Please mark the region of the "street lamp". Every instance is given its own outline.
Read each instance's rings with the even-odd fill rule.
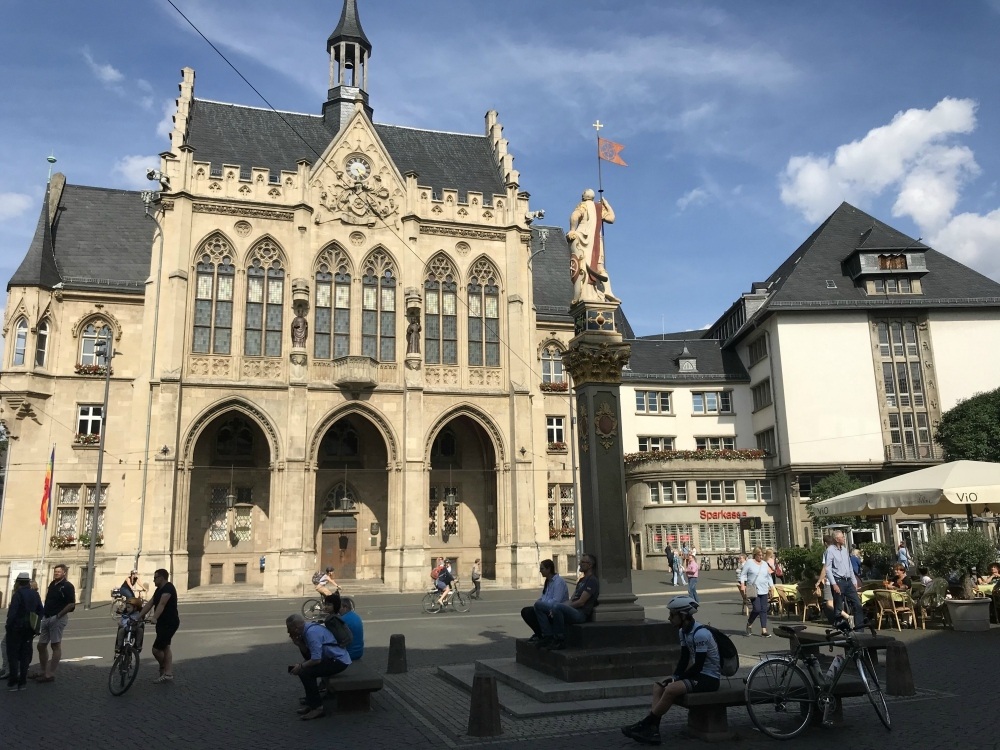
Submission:
[[[94,346],[95,356],[103,357],[105,370],[105,383],[103,403],[101,415],[101,424],[94,504],[91,513],[91,520],[89,546],[87,585],[85,595],[85,609],[91,609],[95,574],[95,557],[99,525],[99,517],[101,506],[103,468],[105,444],[108,428],[108,409],[111,368],[111,360],[117,353],[113,350],[111,329],[109,325],[104,339],[96,342]]]

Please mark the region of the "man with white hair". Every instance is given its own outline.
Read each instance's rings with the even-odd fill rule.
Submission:
[[[827,581],[830,583],[833,595],[835,612],[845,612],[844,603],[849,601],[854,619],[854,628],[860,630],[864,625],[864,614],[858,590],[858,580],[855,574],[849,551],[845,544],[845,536],[843,531],[838,530],[834,533],[833,542],[827,549],[824,556]]]

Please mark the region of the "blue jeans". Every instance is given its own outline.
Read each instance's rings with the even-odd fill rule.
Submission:
[[[767,629],[767,615],[769,604],[769,594],[758,594],[751,600],[752,606],[751,611],[747,623],[747,627],[751,626],[755,619],[759,617],[762,632]]]
[[[695,602],[700,603],[698,598],[697,589],[698,577],[696,576],[693,577],[689,576],[687,581],[688,587],[688,594]]]
[[[854,627],[858,629],[862,628],[864,624],[864,614],[860,597],[853,580],[849,579],[838,578],[834,580],[842,593],[833,592],[835,612],[839,612],[844,611],[844,607],[845,599],[850,605],[850,611],[854,618]]]
[[[553,611],[551,627],[553,636],[560,640],[565,639],[565,629],[567,621],[573,624],[579,624],[585,622],[588,617],[584,610],[575,608],[565,603],[556,605]]]
[[[306,704],[311,708],[317,708],[322,706],[322,700],[319,689],[318,679],[335,675],[347,669],[349,665],[333,659],[324,659],[320,663],[305,667],[298,674],[306,694]]]
[[[537,632],[543,637],[550,637],[552,634],[552,619],[549,615],[551,605],[547,603],[543,605],[536,601],[533,606],[534,613],[538,628]]]

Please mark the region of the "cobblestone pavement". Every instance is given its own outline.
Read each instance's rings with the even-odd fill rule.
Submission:
[[[410,672],[386,677],[385,689],[374,696],[371,714],[332,714],[315,722],[298,722],[295,712],[301,691],[298,681],[286,675],[286,665],[295,659],[279,618],[287,603],[260,615],[260,625],[232,606],[206,609],[200,620],[187,619],[176,639],[177,677],[171,685],[152,685],[157,669],[145,646],[139,678],[127,695],[112,698],[106,687],[112,631],[90,636],[83,614],[72,621],[65,649],[69,658],[100,653],[104,658],[61,664],[56,682],[0,695],[0,747],[45,747],[55,743],[83,748],[137,744],[147,748],[328,748],[333,743],[369,748],[477,747],[628,748],[636,745],[620,734],[619,727],[640,719],[643,712],[632,709],[527,719],[502,718],[503,736],[487,740],[467,737],[470,695],[435,675],[435,663],[466,664],[479,659],[511,657],[514,637],[524,633],[516,614],[490,615],[486,601],[468,617],[394,617],[390,606],[383,615],[372,614],[365,662],[381,673],[386,663],[389,631],[408,634]],[[729,709],[730,723],[742,748],[813,748],[818,744],[859,750],[938,749],[944,744],[983,750],[1000,747],[1000,734],[992,705],[1000,689],[1000,626],[987,632],[962,634],[940,629],[894,633],[907,644],[919,692],[915,698],[891,699],[892,733],[884,730],[864,697],[845,702],[845,724],[830,728],[811,728],[801,737],[780,745],[754,731],[744,710]],[[703,577],[702,619],[733,633],[743,622],[733,596],[711,590],[732,585],[726,573]],[[661,585],[662,574],[637,575],[636,589],[651,616],[659,617],[668,594]],[[706,745],[683,735],[687,712],[679,709],[666,716],[660,728],[666,745],[694,748]],[[783,640],[736,636],[734,641],[749,661],[760,651],[781,649]],[[506,592],[511,600],[534,598],[530,592]],[[448,642],[448,648],[426,647],[436,636]]]

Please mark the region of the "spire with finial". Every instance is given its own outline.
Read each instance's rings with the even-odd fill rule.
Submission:
[[[368,104],[368,62],[371,55],[372,47],[360,24],[357,8],[357,0],[345,0],[338,25],[327,40],[327,50],[330,56],[330,72],[328,98],[323,110],[324,117],[328,125],[339,131],[354,112],[356,100],[359,96],[370,119],[373,113]]]

